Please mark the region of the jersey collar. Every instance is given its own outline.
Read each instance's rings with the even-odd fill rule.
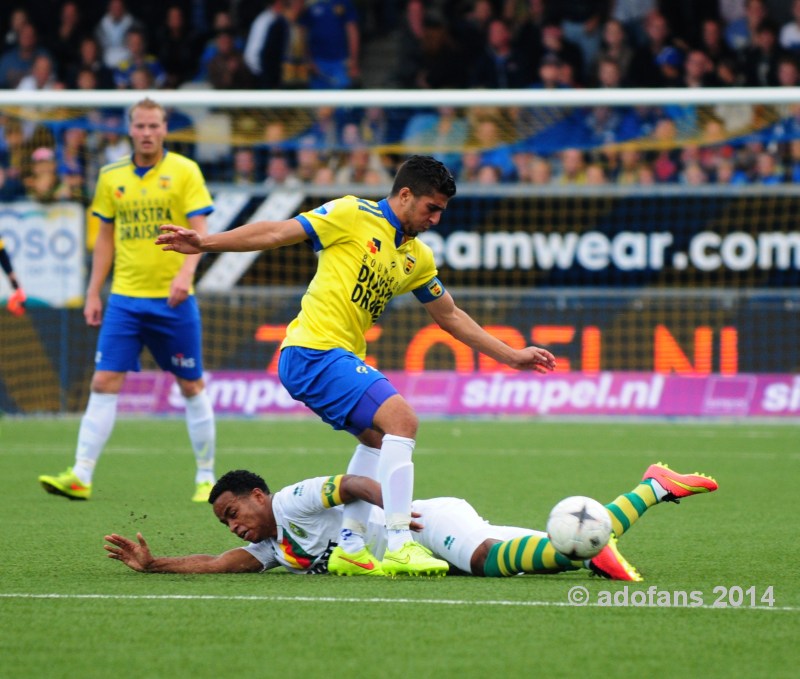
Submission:
[[[394,244],[396,248],[403,244],[404,236],[402,227],[397,216],[393,211],[387,199],[385,198],[379,201],[378,205],[387,221],[394,227],[396,231],[394,240]]]
[[[134,157],[134,153],[131,154],[131,162],[134,168],[134,172],[139,178],[143,178],[147,172],[157,165],[163,162],[166,157],[168,152],[164,147],[162,157],[156,165],[148,166],[139,166],[135,164]]]

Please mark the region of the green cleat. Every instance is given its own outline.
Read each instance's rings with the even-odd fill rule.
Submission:
[[[366,547],[355,553],[351,554],[344,551],[341,547],[337,546],[330,555],[328,562],[328,571],[333,574],[341,576],[384,576],[381,562],[374,557]]]
[[[392,577],[399,575],[430,575],[445,576],[449,570],[449,565],[446,561],[435,558],[429,550],[417,542],[408,541],[397,551],[386,551],[382,563],[382,567],[385,575]]]
[[[43,475],[38,477],[38,480],[46,492],[56,495],[66,497],[71,500],[88,500],[91,495],[91,484],[83,484],[74,473],[71,466],[64,472],[56,476]]]
[[[210,482],[197,483],[195,492],[192,498],[192,502],[199,503],[203,503],[207,502],[214,484]]]
[[[718,489],[718,483],[712,478],[700,473],[688,474],[680,474],[671,470],[666,464],[658,463],[650,466],[643,475],[643,480],[653,479],[668,493],[662,500],[678,503],[681,498],[687,497],[695,494],[712,492]]]

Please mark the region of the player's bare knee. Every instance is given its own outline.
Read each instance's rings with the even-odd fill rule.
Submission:
[[[109,371],[96,371],[92,377],[91,386],[92,393],[105,394],[116,394],[120,392],[125,378],[125,373],[121,373]]]
[[[184,398],[191,398],[198,395],[204,389],[204,383],[202,379],[194,380],[188,380],[177,378],[177,380],[181,393]]]

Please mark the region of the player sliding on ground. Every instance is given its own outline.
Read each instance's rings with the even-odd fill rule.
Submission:
[[[253,222],[220,234],[204,235],[176,225],[164,225],[156,242],[166,250],[184,253],[267,250],[308,241],[319,254],[316,273],[302,299],[301,310],[288,327],[281,348],[278,370],[280,381],[294,399],[302,402],[335,429],[348,431],[359,440],[346,472],[378,480],[382,489],[388,544],[382,562],[367,550],[363,533],[371,510],[365,502],[352,502],[344,509],[338,545],[328,565],[333,572],[369,575],[378,569],[393,573],[433,574],[447,571],[448,564],[425,553],[412,538],[410,526],[414,476],[412,457],[419,420],[412,406],[400,395],[384,374],[366,363],[366,335],[393,297],[412,292],[439,327],[467,346],[513,368],[546,373],[555,369],[555,358],[548,350],[532,346],[513,348],[488,332],[459,307],[439,279],[432,249],[416,237],[435,227],[457,189],[449,169],[430,156],[412,156],[399,167],[389,197],[377,202],[346,195],[288,220]]]
[[[338,543],[342,506],[361,500],[373,504],[365,536],[372,553],[380,558],[386,545],[380,485],[364,476],[344,475],[307,479],[272,494],[264,480],[253,472],[238,470],[226,473],[213,487],[209,500],[218,519],[247,544],[216,556],[199,554],[175,557],[154,557],[140,532],[137,542],[117,534],[106,535],[108,557],[121,561],[135,571],[158,573],[223,573],[260,572],[280,566],[296,574],[328,572],[328,559]],[[448,563],[451,571],[490,577],[561,572],[585,568],[608,579],[642,581],[640,574],[617,550],[616,541],[653,505],[717,490],[717,482],[701,474],[680,474],[659,463],[648,467],[640,484],[607,505],[615,535],[601,552],[591,560],[572,561],[552,548],[545,532],[519,527],[495,526],[482,519],[466,500],[446,497],[415,501],[411,506],[418,523],[414,538],[423,549]],[[385,575],[378,563],[366,566],[372,575]]]

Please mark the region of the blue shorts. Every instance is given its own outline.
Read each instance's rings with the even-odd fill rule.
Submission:
[[[99,335],[95,360],[95,370],[120,372],[141,371],[140,356],[143,346],[146,346],[161,369],[168,371],[183,379],[194,380],[201,378],[203,374],[201,351],[201,325],[199,311],[195,297],[191,296],[174,308],[168,306],[166,298],[137,298],[112,293],[108,300]]]
[[[347,431],[357,436],[373,426],[374,416],[380,406],[397,391],[380,371],[370,366],[351,352],[341,349],[317,350],[291,346],[281,350],[278,368],[279,376],[283,385],[294,399],[303,403],[335,429]]]

